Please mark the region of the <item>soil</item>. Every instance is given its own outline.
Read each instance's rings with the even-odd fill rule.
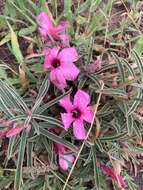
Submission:
[[[4,9],[5,1],[6,0],[0,0],[0,14],[2,14]]]

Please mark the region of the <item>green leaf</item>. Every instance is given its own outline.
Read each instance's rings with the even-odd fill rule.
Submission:
[[[123,83],[124,83],[126,79],[125,74],[125,69],[122,62],[118,56],[114,53],[112,53],[113,56],[117,63],[119,72],[121,78]]]
[[[127,116],[131,115],[136,109],[137,107],[140,103],[139,99],[140,101],[141,99],[143,94],[142,90],[138,90],[138,93],[135,100],[134,100],[127,113]]]
[[[1,39],[0,43],[0,47],[1,46],[10,41],[11,37],[11,34],[9,32],[5,37]]]
[[[25,111],[26,114],[28,109],[27,106],[23,100],[12,87],[8,85],[1,80],[0,81],[0,94],[9,105],[9,106],[13,106],[10,108],[15,108],[22,112]]]
[[[133,51],[133,55],[138,65],[141,76],[143,76],[143,66],[142,61],[139,55],[136,51]]]
[[[14,178],[14,176],[13,175],[2,177],[1,175],[0,184],[0,188],[3,189],[4,188],[5,189],[9,184],[13,182]]]
[[[21,190],[21,186],[22,174],[22,170],[24,158],[25,149],[26,145],[27,133],[28,132],[24,131],[22,133],[20,144],[18,156],[17,166],[16,170],[15,179],[14,186],[15,188],[13,189],[17,190]]]
[[[111,96],[125,96],[126,94],[127,93],[123,90],[111,88],[106,88],[108,89],[105,88],[102,92],[102,94],[105,94]],[[91,88],[95,89],[95,92],[99,93],[100,91],[101,90],[94,87],[92,85]]]
[[[35,104],[32,109],[32,113],[36,113],[36,111],[39,107],[43,99],[47,93],[48,89],[49,89],[50,83],[48,79],[47,80],[47,76],[46,76],[40,87],[38,94],[36,99]]]
[[[81,4],[81,2],[78,8],[78,14],[79,14],[86,10],[91,4],[91,1],[93,0],[86,0],[85,2]]]
[[[96,189],[99,190],[101,189],[100,181],[99,176],[99,169],[97,165],[97,162],[95,149],[92,145],[92,150],[91,148],[92,152],[93,163],[94,171],[94,177],[95,183],[94,181]]]
[[[135,44],[133,49],[139,54],[140,54],[140,56],[143,51],[143,35],[140,35],[139,39],[137,40]]]
[[[59,120],[52,117],[42,115],[34,114],[33,113],[32,118],[35,119],[42,121],[45,121],[50,124],[54,126],[59,126],[57,127],[63,128],[63,126],[61,122]]]
[[[33,146],[34,146],[33,142],[27,142],[27,165],[28,167],[32,167],[33,166],[32,161],[33,163]]]
[[[52,133],[40,127],[39,126],[39,130],[42,136],[43,135],[47,137],[47,138],[55,142],[62,144],[66,147],[73,151],[74,152],[78,153],[77,152],[78,150],[76,146],[63,139],[63,138]]]
[[[72,4],[72,0],[64,0],[64,10],[66,18],[71,22],[73,21],[74,17],[74,16],[71,9]]]
[[[7,20],[7,23],[10,29],[11,35],[11,42],[13,53],[16,58],[18,62],[18,63],[22,63],[23,60],[23,56],[20,49],[17,36],[15,32],[13,30],[11,26],[8,22]]]
[[[28,21],[34,26],[38,25],[31,19],[31,18],[27,13],[20,8],[12,1],[10,1],[11,5],[12,5],[14,10],[16,9],[19,13],[23,15],[27,20]],[[24,5],[22,0],[20,3],[20,7],[22,5],[24,9],[26,7]],[[29,11],[30,11],[30,10],[29,9]]]
[[[72,89],[69,89],[68,91],[61,95],[52,100],[38,108],[37,109],[36,113],[39,114],[43,113],[45,110],[49,108],[55,104],[59,102],[59,100],[63,98],[65,96],[69,94],[70,94],[70,93]]]
[[[100,26],[104,23],[105,19],[108,14],[108,13],[111,9],[112,8],[112,4],[113,0],[109,0],[107,4],[104,4],[102,11],[99,11],[101,12],[97,15],[99,16],[91,16],[92,19],[90,21],[88,26],[87,27],[86,37],[88,38],[93,35],[93,34],[99,27]],[[94,11],[96,10],[101,1],[102,0],[97,0],[95,3],[98,2],[98,3],[94,5],[95,7],[94,6]],[[93,5],[91,3],[91,11],[93,11]],[[93,3],[94,4],[94,1],[92,1]]]
[[[135,72],[131,65],[126,59],[122,59],[122,61],[125,66],[126,68],[127,66],[128,71],[132,77],[133,75],[134,79],[136,76]]]
[[[110,136],[102,137],[97,138],[101,141],[112,141],[121,139],[126,137],[127,136],[127,132],[126,132],[119,134]]]
[[[9,141],[8,149],[7,154],[7,159],[9,160],[13,155],[13,149],[16,139],[16,135],[12,137],[11,137]]]
[[[133,124],[133,119],[132,115],[128,115],[130,116],[127,116],[127,122],[128,134],[132,134],[134,125]]]
[[[32,65],[30,68],[31,71],[38,73],[43,73],[44,71],[44,69],[42,65],[40,64],[34,64],[36,65]]]
[[[19,30],[18,35],[20,36],[29,35],[33,33],[37,28],[37,26],[33,25],[35,26],[31,25],[33,26],[29,26],[28,28],[23,28]]]
[[[100,87],[101,86],[99,81],[95,75],[88,75],[90,74],[86,75],[98,86],[99,89]]]

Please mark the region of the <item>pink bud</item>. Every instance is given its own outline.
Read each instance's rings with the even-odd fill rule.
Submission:
[[[20,133],[24,128],[22,127],[16,127],[11,129],[6,133],[6,137],[10,138],[11,137],[15,135]]]
[[[117,182],[120,188],[121,187],[125,187],[126,186],[126,182],[124,178],[116,173],[114,169],[108,166],[102,165],[101,164],[101,168],[105,174],[111,177],[113,181],[114,180],[117,181]]]

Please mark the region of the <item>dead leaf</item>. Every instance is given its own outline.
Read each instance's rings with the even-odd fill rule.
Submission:
[[[26,89],[28,85],[28,82],[26,78],[25,69],[25,65],[23,61],[19,66],[19,77],[21,85],[24,89]]]
[[[95,117],[96,126],[95,137],[96,138],[98,138],[100,134],[101,128],[100,122],[99,121],[97,117]]]

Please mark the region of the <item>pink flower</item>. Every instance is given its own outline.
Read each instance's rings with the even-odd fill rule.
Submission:
[[[88,106],[90,102],[90,96],[85,92],[81,90],[78,90],[74,97],[73,105],[71,102],[69,96],[66,96],[60,100],[60,105],[65,108],[65,109],[67,113],[61,113],[61,116],[65,129],[68,129],[71,125],[73,122],[73,132],[75,137],[80,140],[85,139],[86,135],[86,131],[84,127],[84,120],[87,122],[91,123],[93,118],[93,112],[90,106]]]
[[[55,48],[49,49],[45,49],[45,56],[44,67],[50,70],[50,79],[53,84],[58,88],[62,90],[67,86],[66,80],[70,80],[72,81],[76,79],[80,71],[79,70],[73,63],[73,62],[77,61],[78,57],[78,54],[75,48],[65,48],[60,51],[60,47],[58,46],[53,47]]]
[[[120,188],[121,187],[125,187],[126,186],[126,182],[122,176],[116,174],[116,173],[113,168],[112,168],[108,166],[102,165],[101,168],[106,175],[110,176],[113,180],[117,181],[117,182]]]
[[[50,35],[53,39],[57,40],[62,41],[63,36],[61,36],[65,33],[65,29],[69,27],[69,23],[65,21],[60,22],[59,24],[55,26],[52,21],[52,20],[51,16],[47,15],[47,13],[43,12],[41,12],[37,17],[37,22],[39,23],[40,27],[38,29],[42,37],[43,36],[46,40],[50,38],[49,37]],[[69,37],[68,40],[69,42]]]
[[[0,138],[3,138],[5,136],[9,138],[14,136],[18,134],[23,130],[24,130],[25,126],[23,124],[19,123],[16,123],[11,126],[5,127],[4,128],[4,129],[0,131]]]
[[[55,143],[56,152],[58,155],[58,161],[60,168],[64,170],[64,171],[68,170],[68,169],[74,161],[75,159],[75,158],[72,153],[70,153],[68,149],[63,145],[58,143]]]

